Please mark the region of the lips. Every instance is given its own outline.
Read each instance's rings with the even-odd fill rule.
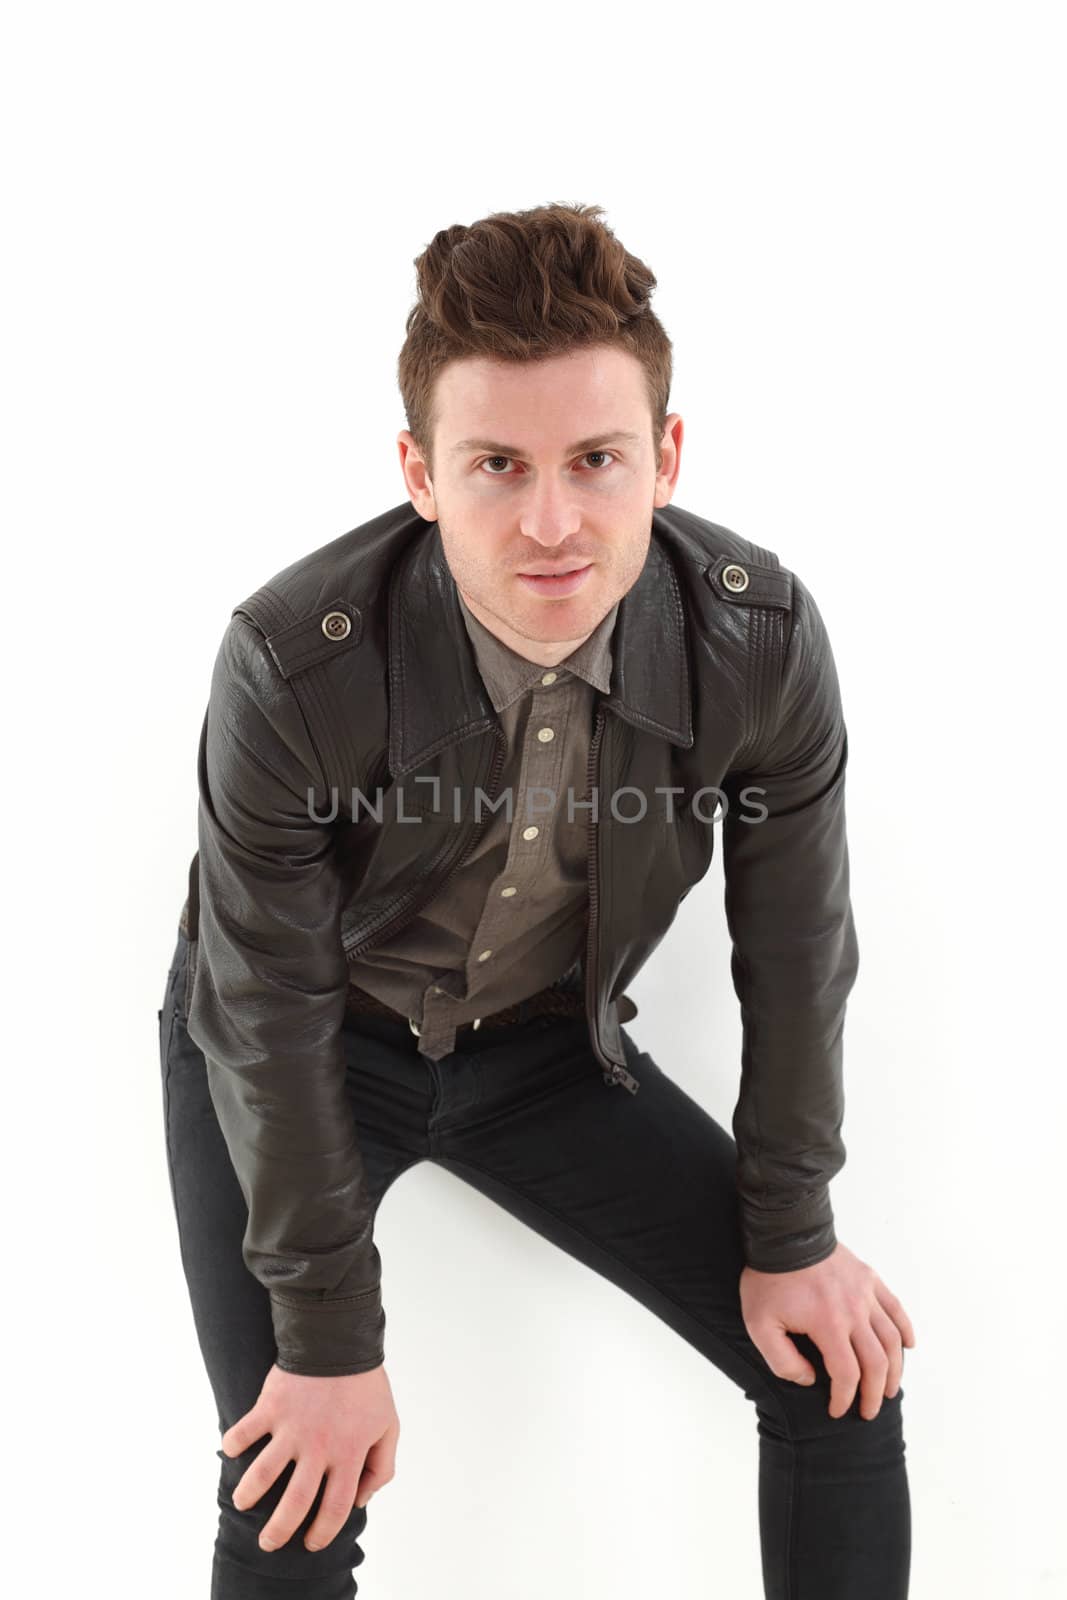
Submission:
[[[576,563],[567,566],[530,569],[525,569],[518,575],[523,576],[544,576],[559,577],[571,572],[579,570],[589,563]]]
[[[548,572],[532,573],[517,573],[517,577],[527,590],[547,596],[565,597],[575,592],[588,580],[588,576],[592,569],[592,562],[580,567],[558,568]]]

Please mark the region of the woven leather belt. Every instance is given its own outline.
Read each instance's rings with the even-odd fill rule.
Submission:
[[[564,1017],[584,1016],[584,996],[582,990],[561,988],[551,984],[519,1003],[512,1004],[493,1013],[457,1025],[457,1034],[465,1028],[494,1028],[513,1024],[538,1015],[554,1015]],[[350,1014],[378,1014],[412,1027],[409,1018],[354,984],[349,984],[345,1010]]]

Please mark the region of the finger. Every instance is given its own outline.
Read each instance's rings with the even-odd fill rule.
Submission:
[[[778,1326],[760,1326],[755,1330],[748,1330],[754,1342],[775,1375],[786,1380],[809,1385],[815,1381],[816,1374],[810,1363],[804,1358],[791,1338]]]
[[[898,1328],[905,1346],[914,1348],[915,1336],[912,1323],[898,1298],[880,1280],[876,1280],[875,1289],[876,1298],[883,1309],[892,1319]]]
[[[374,1493],[395,1476],[395,1458],[399,1429],[392,1426],[369,1450],[359,1484],[356,1500],[357,1505],[364,1506]]]
[[[871,1326],[886,1352],[888,1363],[888,1369],[885,1396],[890,1399],[895,1397],[900,1387],[903,1368],[903,1355],[900,1332],[896,1323],[877,1305],[870,1313]]]
[[[279,1440],[272,1439],[260,1452],[249,1466],[235,1488],[231,1497],[234,1507],[239,1511],[244,1511],[258,1502],[293,1458],[289,1447]]]
[[[878,1414],[885,1394],[888,1372],[888,1359],[886,1351],[870,1324],[861,1322],[852,1330],[851,1341],[860,1365],[860,1415],[867,1420],[873,1420]]]
[[[319,1510],[305,1538],[305,1544],[308,1549],[317,1550],[326,1546],[337,1536],[352,1510],[359,1477],[358,1471],[349,1463],[343,1468],[339,1466],[327,1471],[326,1484]]]
[[[230,1458],[237,1457],[271,1430],[258,1404],[222,1434],[221,1449]]]
[[[264,1550],[274,1550],[287,1543],[306,1516],[321,1484],[324,1468],[321,1459],[306,1456],[298,1460],[289,1483],[277,1507],[260,1534],[259,1543]]]
[[[813,1332],[808,1335],[814,1339],[822,1353],[831,1381],[831,1396],[827,1412],[833,1417],[841,1417],[847,1413],[853,1402],[861,1376],[861,1368],[847,1330],[840,1325],[819,1336]]]

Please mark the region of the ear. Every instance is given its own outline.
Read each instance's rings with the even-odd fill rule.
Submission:
[[[416,511],[427,521],[436,521],[438,515],[433,488],[426,459],[409,430],[405,429],[398,434],[397,441],[402,471],[408,495]]]

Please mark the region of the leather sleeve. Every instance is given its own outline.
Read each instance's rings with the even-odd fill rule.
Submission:
[[[327,810],[325,782],[297,700],[252,624],[234,616],[218,651],[199,751],[199,943],[187,1030],[206,1058],[210,1094],[249,1213],[242,1249],[246,1266],[269,1292],[280,1368],[293,1373],[339,1375],[370,1371],[384,1360],[379,1255],[372,1238],[373,1214],[345,1082],[342,1029],[348,972],[339,931],[343,887],[332,826],[311,816],[311,809]]]
[[[845,809],[847,742],[835,665],[823,621],[809,592],[795,576],[791,627],[769,716],[756,733],[744,774],[731,777],[723,826],[725,909],[732,943],[731,974],[741,1008],[743,1032],[741,1086],[733,1117],[744,1254],[750,1267],[772,1272],[798,1269],[826,1258],[837,1245],[828,1183],[844,1164],[843,1030],[847,999],[858,970],[858,947],[850,898]]]

